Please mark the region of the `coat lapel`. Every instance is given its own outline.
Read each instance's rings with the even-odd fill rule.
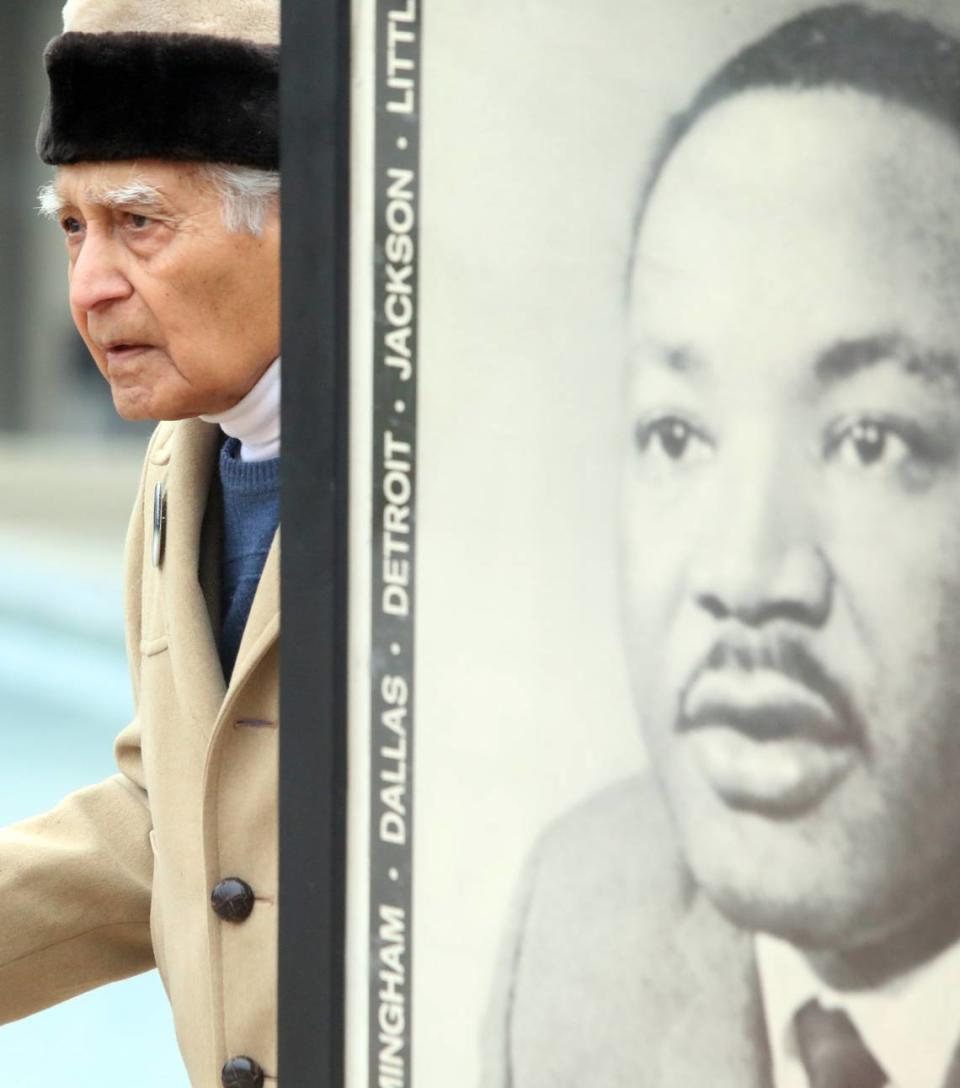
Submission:
[[[278,529],[274,537],[251,607],[242,637],[229,687],[231,693],[241,686],[279,635],[280,615],[280,533]]]
[[[188,420],[176,425],[170,448],[169,466],[166,476],[166,521],[164,553],[161,573],[166,621],[175,674],[191,694],[188,704],[196,723],[207,735],[211,732],[225,694],[225,686],[210,616],[199,578],[199,565],[201,532],[217,455],[220,428],[197,420]]]
[[[661,1074],[657,1082],[667,1088],[688,1088],[692,1085],[710,1085],[714,1088],[772,1088],[772,1074],[758,979],[750,935],[729,924],[702,895],[695,893],[689,910],[674,934],[682,971],[686,972],[685,996],[666,1035],[661,1053]]]

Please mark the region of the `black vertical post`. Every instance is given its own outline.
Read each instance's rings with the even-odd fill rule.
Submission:
[[[283,362],[282,577],[280,810],[279,1073],[283,1088],[339,1088],[343,1084],[346,788],[346,628],[348,392],[349,98],[350,0],[283,0],[281,99],[283,192]]]

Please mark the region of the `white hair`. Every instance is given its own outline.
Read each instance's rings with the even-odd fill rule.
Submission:
[[[278,172],[249,167],[212,164],[201,167],[201,176],[215,188],[221,196],[224,223],[229,231],[260,235],[269,216],[279,212],[280,177]]]
[[[37,209],[41,215],[50,220],[58,220],[62,207],[62,201],[58,193],[54,182],[49,182],[42,185],[37,194],[39,203]]]
[[[157,188],[135,179],[122,186],[96,193],[95,198],[91,193],[91,199],[102,205],[117,208],[123,208],[136,206],[148,209],[162,207],[162,198]],[[39,210],[46,218],[57,219],[63,211],[63,201],[55,182],[50,182],[41,187],[38,193]]]
[[[279,172],[247,167],[216,164],[202,164],[199,169],[199,179],[217,192],[221,200],[223,222],[229,231],[257,236],[261,234],[269,217],[279,212],[280,177]],[[155,188],[135,178],[127,184],[97,195],[97,201],[115,207],[135,206],[148,208],[162,206],[163,198]],[[64,204],[54,181],[41,187],[38,194],[40,213],[49,218],[58,219]]]

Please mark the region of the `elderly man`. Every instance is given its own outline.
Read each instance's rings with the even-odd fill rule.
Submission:
[[[171,1000],[181,1048],[193,1085],[255,1086],[276,1080],[278,512],[279,423],[278,0],[68,0],[63,31],[46,52],[51,95],[38,140],[40,155],[58,171],[41,199],[62,230],[68,258],[71,313],[124,418],[164,420],[149,445],[127,546],[127,629],[137,717],[117,740],[118,776],[69,797],[55,811],[0,832],[0,1019],[14,1019],[103,983],[158,966]]]
[[[960,43],[925,22],[850,5],[808,11],[741,53],[708,82],[668,133],[642,203],[630,274],[629,441],[623,487],[624,587],[629,669],[658,789],[629,782],[569,816],[546,837],[531,865],[494,1012],[486,1086],[598,1088],[693,1085],[934,1088],[960,1084],[958,993],[960,976],[960,326]]]

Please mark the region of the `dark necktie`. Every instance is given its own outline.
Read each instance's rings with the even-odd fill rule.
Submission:
[[[856,1028],[846,1013],[840,1010],[826,1010],[817,1001],[811,1001],[800,1009],[794,1018],[799,1051],[812,1088],[878,1088],[887,1083],[888,1078],[862,1040]]]

